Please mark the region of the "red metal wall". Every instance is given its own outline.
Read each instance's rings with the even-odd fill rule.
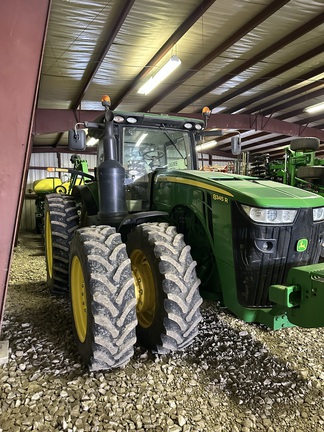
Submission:
[[[0,57],[1,61],[0,74],[0,123],[1,127],[0,156],[0,294],[0,330],[4,309],[6,292],[9,276],[11,258],[15,235],[17,230],[19,210],[22,203],[24,186],[31,148],[31,127],[33,119],[41,66],[46,31],[51,0],[0,0],[0,7],[1,24],[0,29]]]

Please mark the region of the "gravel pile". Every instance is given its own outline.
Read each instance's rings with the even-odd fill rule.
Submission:
[[[245,324],[214,304],[205,302],[202,308],[203,319],[198,337],[192,346],[182,352],[166,356],[158,356],[136,347],[134,358],[122,369],[101,373],[90,373],[81,364],[74,347],[69,306],[67,300],[49,297],[46,286],[45,261],[40,238],[28,233],[20,237],[19,245],[15,249],[1,339],[10,339],[9,363],[0,366],[0,431],[104,431],[223,432],[275,431],[286,432],[324,432],[324,329],[306,329],[294,328],[273,332],[259,325]]]

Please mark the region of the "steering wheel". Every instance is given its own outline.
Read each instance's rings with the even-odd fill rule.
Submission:
[[[143,155],[144,160],[151,161],[157,161],[161,159],[164,155],[164,152],[159,150],[151,150],[144,152]]]

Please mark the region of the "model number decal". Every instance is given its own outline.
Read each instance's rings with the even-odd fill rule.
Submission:
[[[213,196],[213,200],[217,200],[222,202],[227,203],[229,202],[228,198],[221,195],[215,194],[215,193],[211,196]]]

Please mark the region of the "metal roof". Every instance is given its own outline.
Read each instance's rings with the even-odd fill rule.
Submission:
[[[64,110],[75,110],[76,114],[82,110],[101,110],[101,98],[103,94],[110,94],[113,110],[192,114],[199,118],[203,106],[209,106],[213,111],[211,126],[223,129],[223,136],[217,138],[218,144],[210,153],[230,152],[229,138],[235,129],[241,132],[243,151],[257,152],[261,149],[274,156],[283,154],[282,148],[290,142],[292,136],[317,136],[324,142],[324,114],[307,114],[304,108],[324,101],[324,1],[318,0],[181,0],[52,0],[51,12],[41,74],[37,112],[47,109]],[[181,66],[153,91],[147,95],[138,94],[139,87],[150,77],[155,74],[173,54],[181,59]],[[65,133],[45,134],[35,128],[34,149],[46,147],[59,149],[66,144]]]

